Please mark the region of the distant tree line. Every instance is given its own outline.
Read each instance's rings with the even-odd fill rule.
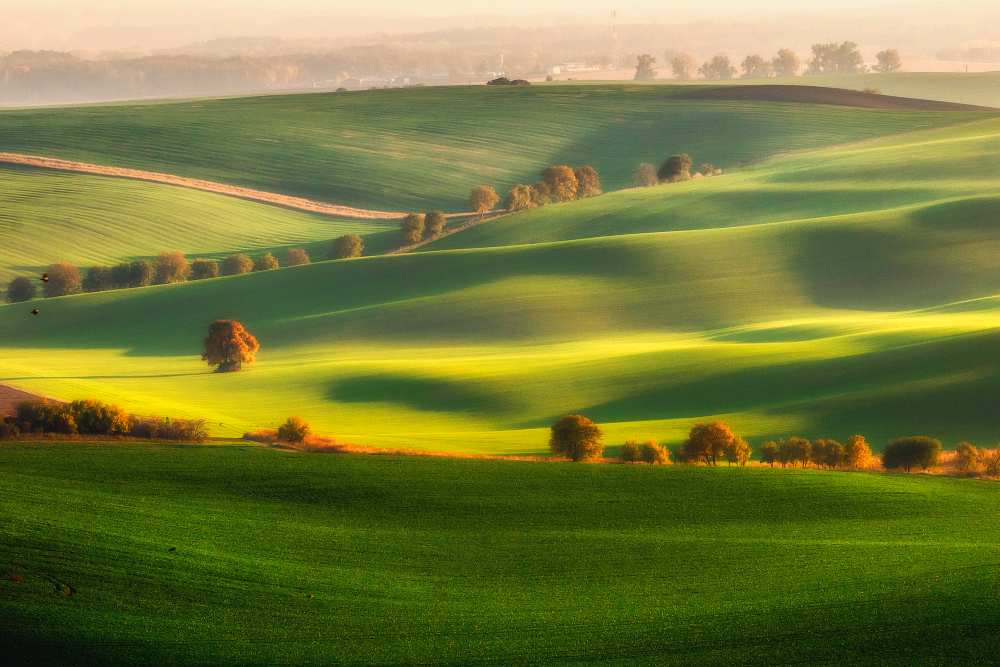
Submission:
[[[843,443],[829,437],[813,440],[798,436],[764,442],[760,448],[759,459],[761,464],[771,467],[812,467],[830,470],[866,470],[877,464],[887,470],[930,470],[943,462],[942,443],[937,439],[926,436],[909,436],[895,439],[884,448],[880,458],[872,453],[871,447],[864,435],[853,435]],[[686,440],[671,449],[666,443],[627,441],[620,448],[618,460],[624,463],[668,464],[681,463],[714,467],[724,460],[728,465],[748,466],[754,451],[748,441],[738,435],[724,421],[698,423],[692,427]],[[585,416],[574,414],[559,419],[551,426],[549,445],[553,455],[575,461],[599,461],[604,455],[603,433],[600,426]],[[1000,450],[981,449],[970,443],[964,442],[959,444],[949,461],[957,471],[970,474],[981,473],[995,477],[1000,475]]]
[[[147,439],[175,440],[195,443],[205,441],[208,437],[206,421],[130,415],[118,405],[108,404],[92,398],[65,403],[50,401],[27,401],[19,404],[14,415],[0,420],[0,439],[11,439],[26,435],[39,435],[54,434],[61,435],[128,436]]]
[[[719,54],[700,64],[692,55],[668,52],[667,57],[674,79],[686,81],[700,77],[706,80],[722,81],[738,78],[753,79],[798,76],[803,66],[801,58],[791,49],[781,49],[775,56],[768,58],[758,54],[750,54],[737,66],[727,55]],[[851,41],[814,44],[811,48],[811,57],[807,63],[805,73],[809,75],[866,73],[869,69],[856,43]],[[888,73],[899,71],[903,65],[902,59],[897,49],[886,49],[876,54],[876,62],[870,68],[873,72]],[[657,78],[656,58],[649,54],[640,54],[637,59],[634,79],[638,81],[651,80]]]

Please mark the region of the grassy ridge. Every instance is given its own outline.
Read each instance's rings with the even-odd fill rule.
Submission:
[[[469,188],[485,181],[503,189],[516,182],[533,182],[542,168],[554,162],[593,163],[610,189],[629,185],[633,168],[643,160],[659,163],[665,156],[682,151],[727,167],[760,160],[777,152],[825,146],[930,126],[941,126],[972,119],[977,114],[890,112],[807,105],[673,100],[675,86],[604,85],[541,86],[524,89],[456,87],[118,105],[3,111],[0,115],[0,149],[173,173],[369,208],[387,209],[440,207],[465,211]]]
[[[158,251],[178,249],[195,256],[219,256],[238,251],[255,251],[307,244],[319,258],[325,258],[330,240],[344,233],[377,234],[369,240],[374,251],[385,245],[378,233],[397,225],[380,221],[339,220],[182,188],[127,180],[32,169],[0,168],[0,284],[19,274],[34,273],[44,266],[63,260],[82,265],[109,264],[131,258],[155,255]]]
[[[285,454],[258,448],[213,447],[6,445],[0,448],[0,571],[23,577],[22,583],[0,578],[0,640],[13,651],[33,654],[32,664],[299,664],[428,662],[622,661],[632,664],[780,664],[803,661],[857,663],[972,662],[997,651],[1000,533],[989,517],[1000,513],[1000,498],[992,484],[943,478],[769,470],[657,468]]]
[[[424,250],[483,247],[547,242],[621,234],[729,227],[817,219],[940,202],[942,206],[953,206],[949,213],[931,214],[928,224],[959,224],[970,217],[986,225],[993,212],[974,201],[985,195],[994,195],[1000,183],[1000,119],[990,118],[955,127],[907,133],[818,151],[783,156],[724,177],[615,193],[575,203],[529,211],[434,242]],[[970,199],[967,210],[956,202]]]
[[[208,417],[221,433],[235,434],[300,413],[322,431],[360,442],[470,451],[537,451],[545,446],[544,426],[564,411],[583,410],[609,425],[609,437],[677,437],[697,418],[722,414],[752,437],[797,430],[812,435],[862,429],[877,441],[916,428],[949,438],[995,438],[1000,426],[990,401],[1000,377],[991,349],[1000,320],[992,295],[1000,293],[993,259],[1000,250],[1000,229],[993,222],[998,200],[983,198],[981,217],[959,217],[952,206],[935,206],[823,221],[602,238],[549,244],[352,260],[197,283],[47,301],[41,317],[31,318],[26,305],[0,308],[0,328],[6,372],[0,381],[61,396],[96,395],[122,402],[133,411]],[[197,359],[205,326],[218,317],[237,317],[260,337],[264,350],[256,368],[244,374],[214,375]]]

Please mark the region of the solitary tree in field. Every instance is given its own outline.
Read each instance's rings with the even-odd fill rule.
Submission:
[[[280,264],[276,257],[271,252],[266,252],[254,260],[254,271],[261,271],[272,270],[280,268]]]
[[[292,248],[287,251],[286,266],[298,266],[310,264],[311,261],[309,255],[305,249],[301,248]]]
[[[691,429],[687,441],[681,446],[685,459],[695,462],[701,461],[711,466],[717,465],[717,459],[724,455],[728,448],[733,447],[737,437],[728,425],[722,421],[698,424]]]
[[[43,291],[46,297],[54,297],[63,296],[80,292],[82,283],[80,273],[76,266],[65,262],[61,262],[51,266],[47,269],[48,281],[44,283]]]
[[[683,154],[672,156],[663,163],[657,173],[658,178],[662,182],[667,182],[672,183],[691,179],[690,171],[692,164],[692,159],[687,153]]]
[[[364,242],[362,238],[355,234],[347,234],[336,239],[333,244],[329,254],[329,259],[342,259],[358,257],[362,256],[364,251]]]
[[[277,436],[279,441],[295,444],[302,443],[309,434],[311,430],[309,424],[302,419],[294,416],[289,418],[277,429]]]
[[[603,190],[598,172],[590,165],[585,165],[577,168],[574,172],[578,184],[577,197],[582,198],[592,197],[602,194]]]
[[[633,172],[633,181],[636,186],[645,187],[656,185],[659,181],[656,167],[650,163],[641,163]]]
[[[849,468],[858,469],[866,468],[870,465],[872,458],[872,451],[865,437],[861,435],[854,435],[850,437],[845,445],[844,458],[844,465]]]
[[[696,74],[698,66],[694,57],[688,54],[681,54],[671,58],[671,66],[674,78],[678,80],[687,81],[693,79]]]
[[[883,452],[883,467],[887,469],[896,469],[901,468],[908,472],[914,467],[919,467],[926,470],[937,464],[942,447],[940,440],[924,436],[912,436],[897,439],[889,444]]]
[[[579,190],[579,182],[575,171],[569,165],[554,165],[545,169],[542,177],[549,189],[550,200],[557,202],[571,201],[577,198]]]
[[[222,269],[223,275],[238,275],[251,272],[254,267],[254,262],[250,257],[244,254],[235,254],[227,257],[223,262]]]
[[[900,70],[903,64],[899,52],[894,49],[888,49],[880,52],[876,55],[877,63],[874,68],[877,72],[884,73],[892,73]]]
[[[183,282],[189,277],[190,269],[189,263],[183,253],[178,251],[160,253],[156,261],[156,279],[158,284],[169,284]]]
[[[493,187],[488,185],[482,185],[472,188],[470,195],[470,202],[473,212],[482,215],[494,209],[500,201],[500,198]]]
[[[639,81],[647,81],[656,79],[656,70],[655,68],[656,58],[649,54],[642,54],[637,57],[636,72],[635,70],[634,80]]]
[[[210,259],[199,258],[194,260],[191,265],[191,269],[190,276],[192,280],[198,280],[218,277],[220,274],[220,267],[218,261]]]
[[[425,214],[409,213],[403,220],[401,224],[401,229],[402,239],[405,244],[414,244],[419,242],[424,238],[425,222]]]
[[[797,75],[801,67],[801,62],[797,54],[793,51],[789,49],[781,49],[772,61],[772,69],[777,77],[793,77]]]
[[[424,239],[431,239],[436,238],[442,234],[445,228],[447,222],[447,218],[443,212],[434,210],[425,213]]]
[[[14,279],[8,284],[7,291],[7,300],[12,303],[23,302],[34,298],[36,294],[36,286],[34,282],[28,278],[24,277],[19,277]]]
[[[260,348],[259,342],[240,322],[233,320],[217,320],[210,325],[208,335],[204,341],[204,350],[201,358],[211,365],[217,366],[217,372],[226,372],[239,371],[243,365],[253,363]]]
[[[583,415],[570,415],[560,419],[551,426],[550,447],[554,455],[567,457],[574,461],[592,460],[600,457],[603,452],[602,432],[599,426]]]

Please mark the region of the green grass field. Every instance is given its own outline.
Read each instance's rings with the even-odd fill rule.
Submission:
[[[282,260],[287,246],[306,246],[317,259],[325,259],[331,239],[346,233],[358,233],[367,239],[369,252],[380,252],[395,244],[397,223],[375,220],[341,220],[183,188],[129,180],[34,169],[0,168],[0,285],[17,275],[36,274],[51,263],[64,260],[82,266],[114,263],[133,258],[155,256],[159,251],[180,250],[192,256],[219,257],[235,252],[260,252],[271,249]]]
[[[629,186],[633,169],[642,161],[660,162],[667,156],[681,151],[728,168],[759,161],[779,152],[820,147],[925,127],[955,124],[978,114],[894,112],[797,104],[675,100],[679,87],[610,84],[583,86],[541,86],[522,89],[455,87],[280,96],[177,102],[0,111],[0,149],[117,166],[148,169],[381,210],[442,208],[464,212],[470,187],[486,182],[503,191],[516,182],[535,182],[542,168],[554,163],[591,163],[599,169],[609,190]]]
[[[0,636],[6,659],[31,654],[31,664],[334,664],[603,662],[617,664],[970,664],[995,654],[1000,647],[999,577],[1000,533],[993,518],[1000,510],[994,483],[934,477],[746,469],[663,468],[292,454],[255,447],[115,446],[6,444],[0,451]]]
[[[100,396],[136,412],[207,418],[220,436],[275,425],[293,413],[308,419],[317,431],[354,443],[454,451],[517,453],[545,451],[547,426],[562,413],[581,411],[604,423],[612,446],[628,437],[679,440],[694,421],[721,416],[753,440],[796,432],[813,437],[866,433],[879,448],[889,437],[927,431],[951,444],[965,438],[996,442],[1000,423],[992,404],[1000,379],[995,350],[1000,328],[998,255],[1000,121],[987,118],[952,127],[929,129],[779,157],[738,173],[684,184],[623,192],[503,218],[440,241],[419,254],[325,263],[268,274],[45,301],[38,317],[27,315],[32,305],[0,307],[1,382],[56,397]],[[225,317],[239,318],[260,338],[263,348],[257,366],[241,374],[216,375],[198,359],[207,323]]]

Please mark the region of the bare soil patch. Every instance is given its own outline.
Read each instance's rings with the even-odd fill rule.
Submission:
[[[44,397],[36,395],[4,385],[0,385],[0,418],[8,416],[14,415],[18,404],[27,401],[36,401],[43,400]]]

